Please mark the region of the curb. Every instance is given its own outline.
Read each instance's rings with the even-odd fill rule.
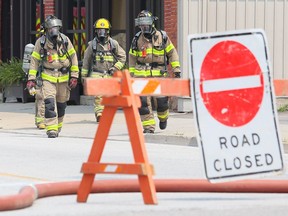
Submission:
[[[196,137],[188,137],[180,136],[166,135],[146,134],[145,136],[144,134],[145,142],[148,143],[157,143],[173,145],[185,146],[189,146],[198,147],[198,145]]]

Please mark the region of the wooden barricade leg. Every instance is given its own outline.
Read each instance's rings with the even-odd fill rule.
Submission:
[[[154,173],[153,167],[148,162],[148,158],[144,143],[144,137],[142,131],[138,109],[140,106],[140,101],[139,96],[135,96],[132,91],[130,75],[128,71],[125,71],[121,82],[122,94],[114,97],[103,97],[102,103],[105,106],[101,120],[96,133],[91,151],[87,163],[82,164],[82,171],[84,174],[78,190],[77,202],[86,202],[89,194],[91,191],[92,186],[96,173],[125,174],[137,174],[143,198],[145,204],[157,204],[156,191],[152,176]],[[124,164],[100,163],[100,161],[113,119],[118,107],[122,107],[124,112],[132,148],[135,164]],[[122,76],[119,72],[116,76],[120,77]]]
[[[104,148],[114,116],[118,108],[114,107],[105,107],[103,111],[103,116],[102,114],[101,122],[98,127],[97,131],[95,135],[93,143],[88,160],[88,162],[100,162],[100,161]],[[86,174],[84,173],[82,180],[79,187],[77,201],[80,202],[86,202],[94,181],[95,175],[97,173],[93,174]]]

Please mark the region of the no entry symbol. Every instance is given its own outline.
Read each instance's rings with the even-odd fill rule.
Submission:
[[[211,115],[219,122],[227,126],[234,127],[242,126],[250,122],[256,115],[262,103],[264,89],[262,72],[256,58],[250,50],[239,42],[229,40],[218,43],[211,48],[205,57],[201,66],[200,83],[200,89],[204,104]]]

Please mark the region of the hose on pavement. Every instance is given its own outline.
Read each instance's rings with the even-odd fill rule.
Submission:
[[[156,192],[213,192],[236,193],[288,193],[288,180],[253,180],[237,181],[221,183],[211,183],[207,180],[195,179],[158,179],[154,180]],[[80,183],[80,181],[72,181],[68,182],[59,182],[40,184],[26,186],[21,189],[18,194],[12,195],[0,196],[0,211],[14,210],[28,207],[33,205],[33,203],[36,199],[53,196],[77,194]],[[137,179],[120,179],[115,180],[98,180],[94,181],[91,191],[91,193],[110,193],[133,192],[140,192],[139,183]]]

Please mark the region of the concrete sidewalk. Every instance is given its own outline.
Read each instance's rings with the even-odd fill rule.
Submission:
[[[184,145],[197,146],[196,133],[196,128],[192,113],[170,113],[167,129],[161,131],[158,126],[158,119],[157,122],[157,126],[155,134],[145,134],[145,140],[148,143],[156,143],[171,144]],[[46,134],[44,130],[38,130],[34,125],[34,103],[0,103],[0,130],[2,131],[20,134],[22,133],[27,134],[41,134],[46,138]],[[69,137],[93,139],[98,125],[95,121],[93,110],[93,106],[81,105],[73,106],[71,105],[67,107],[63,128],[60,135],[62,137]],[[119,140],[124,141],[129,140],[125,117],[122,110],[118,110],[114,118],[112,127],[108,139],[111,140]],[[280,135],[282,139],[283,144],[288,144],[288,112],[283,112],[278,114],[279,120]]]
[[[34,124],[34,103],[0,103],[0,128],[1,146],[0,165],[1,169],[0,176],[0,192],[2,196],[17,194],[23,186],[32,185],[78,181],[82,178],[81,165],[87,160],[98,125],[95,121],[93,106],[89,105],[68,106],[66,112],[63,128],[58,139],[48,139],[45,130],[38,130]],[[21,210],[1,212],[1,215],[12,216],[25,216],[84,215],[89,216],[96,215],[149,215],[154,216],[191,215],[191,214],[207,216],[214,215],[233,215],[237,216],[266,214],[281,215],[287,211],[287,195],[283,194],[255,193],[245,193],[241,194],[231,193],[177,193],[173,192],[167,193],[157,193],[159,205],[144,205],[141,193],[122,193],[90,194],[87,203],[77,203],[75,194],[49,197],[35,200],[33,206]],[[192,147],[197,145],[195,124],[192,113],[171,113],[166,130],[162,131],[157,127],[155,134],[145,135],[146,146],[150,162],[155,168],[155,179],[203,179],[205,171],[203,165],[201,149]],[[122,110],[118,110],[114,118],[112,127],[101,159],[105,162],[114,162],[131,163],[133,159],[129,139],[125,118]],[[279,113],[281,135],[287,145],[288,125],[288,112]],[[104,180],[131,179],[135,176],[101,175],[97,175],[97,180]],[[274,179],[288,179],[286,170],[282,175],[277,175]],[[287,164],[287,154],[283,154],[284,163]],[[49,191],[56,190],[51,187]]]

